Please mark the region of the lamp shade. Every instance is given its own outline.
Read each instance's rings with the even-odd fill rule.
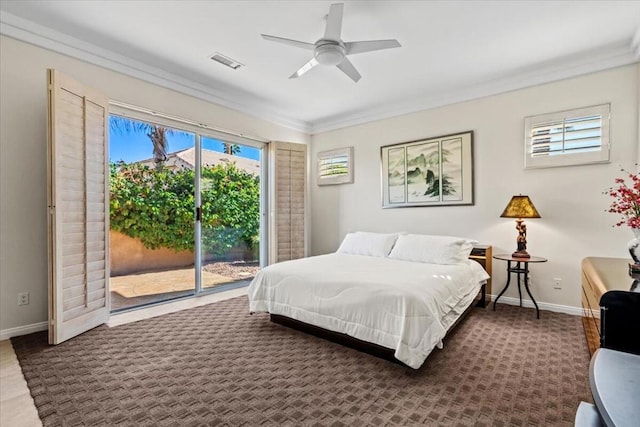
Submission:
[[[518,195],[512,197],[510,201],[500,216],[500,217],[511,218],[541,218],[541,216],[528,196],[524,195]]]

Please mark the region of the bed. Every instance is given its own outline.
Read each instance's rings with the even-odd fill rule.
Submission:
[[[414,369],[419,368],[435,347],[442,347],[442,341],[450,328],[472,304],[489,276],[479,263],[469,260],[473,241],[466,239],[437,236],[384,234],[359,232],[349,233],[336,253],[283,262],[271,265],[259,271],[249,286],[249,312],[267,312],[282,323],[288,322],[348,336],[377,348],[392,350],[394,358]]]

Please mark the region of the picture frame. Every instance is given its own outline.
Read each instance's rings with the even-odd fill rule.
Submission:
[[[473,188],[473,130],[459,133],[440,136],[384,146],[381,147],[382,201],[382,208],[474,205]]]
[[[317,157],[317,182],[319,186],[354,183],[353,162],[353,146],[325,151],[318,152]]]

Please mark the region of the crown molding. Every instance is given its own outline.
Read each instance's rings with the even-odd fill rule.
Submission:
[[[600,71],[634,63],[640,61],[640,28],[631,41],[626,41],[526,69],[518,70],[499,78],[481,82],[452,91],[426,95],[419,100],[386,105],[317,120],[312,123],[274,113],[272,105],[266,105],[250,95],[219,86],[205,85],[78,39],[0,10],[0,34],[50,50],[200,99],[229,108],[284,127],[309,134],[321,133],[453,104]]]
[[[205,85],[158,68],[70,36],[33,22],[0,10],[0,34],[117,72],[209,102],[213,103],[301,132],[309,133],[311,128],[309,123],[273,113],[272,107],[266,105],[262,108],[258,102],[249,95],[245,95],[219,86]]]
[[[640,49],[640,30],[632,43],[627,41],[606,46],[566,58],[567,57],[528,69],[520,70],[503,77],[470,85],[454,91],[429,95],[416,102],[402,103],[377,107],[340,117],[331,117],[323,120],[317,121],[312,125],[311,134],[315,134],[417,112],[516,90],[609,69],[638,62]]]

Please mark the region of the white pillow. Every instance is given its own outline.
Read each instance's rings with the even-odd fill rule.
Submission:
[[[399,236],[388,258],[401,260],[419,262],[439,264],[457,264],[466,262],[476,241],[464,238],[444,236],[407,234]]]
[[[356,232],[354,233],[348,233],[345,237],[337,252],[346,254],[372,256],[377,257],[387,257],[389,254],[398,236],[397,234],[386,234],[367,232]]]

